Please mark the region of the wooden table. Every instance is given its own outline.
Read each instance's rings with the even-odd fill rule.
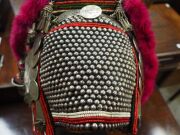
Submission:
[[[159,4],[151,6],[150,10],[152,21],[153,30],[154,30],[156,37],[157,45],[156,49],[157,55],[159,59],[160,63],[160,70],[172,69],[177,67],[180,61],[180,49],[177,48],[177,43],[180,43],[180,15],[173,10],[172,8],[168,8],[165,4]]]
[[[19,10],[20,6],[24,0],[9,0],[9,3],[11,8],[8,10],[11,12],[7,13],[9,19],[5,33],[0,34],[0,37],[2,37],[2,42],[0,44],[0,55],[1,53],[4,57],[3,69],[2,67],[0,70],[0,89],[3,88],[10,87],[12,86],[11,82],[11,78],[15,76],[18,71],[15,58],[13,57],[9,44],[9,35],[11,27],[12,20],[15,15],[17,15]]]
[[[157,55],[159,60],[159,73],[157,81],[157,85],[160,87],[169,75],[178,68],[179,68],[180,62],[180,50],[178,47],[177,49],[177,44],[180,43],[180,15],[171,8],[168,7],[164,4],[156,4],[158,5],[153,5],[150,7],[150,11],[152,20],[152,24],[154,32],[155,32],[157,45],[156,50]]]

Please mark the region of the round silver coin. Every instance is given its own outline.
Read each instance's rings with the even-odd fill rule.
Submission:
[[[99,6],[95,5],[90,5],[83,7],[80,11],[80,15],[85,18],[90,19],[96,18],[100,16],[102,14],[102,10]]]
[[[39,96],[39,90],[37,82],[35,80],[31,80],[29,84],[29,86],[30,94],[33,100],[36,101],[38,100]]]

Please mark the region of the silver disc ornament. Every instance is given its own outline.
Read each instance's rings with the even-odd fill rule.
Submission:
[[[102,9],[98,6],[94,5],[90,5],[83,7],[80,11],[80,15],[84,17],[84,18],[91,19],[99,17],[102,13]]]

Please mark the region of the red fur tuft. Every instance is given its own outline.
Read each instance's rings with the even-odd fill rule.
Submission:
[[[141,52],[144,66],[144,87],[145,85],[144,90],[142,97],[142,103],[144,104],[149,98],[153,92],[154,88],[154,85],[158,69],[158,65],[157,58],[155,54],[155,42],[154,33],[152,32],[151,23],[149,18],[149,14],[146,7],[145,6],[140,0],[125,0],[124,3],[124,7],[131,22],[134,28],[135,33],[138,45]]]
[[[12,50],[13,53],[17,60],[17,61],[24,57],[25,48],[25,44],[27,36],[28,29],[32,26],[33,22],[38,18],[39,14],[42,9],[48,2],[48,0],[26,0],[22,5],[20,9],[18,16],[16,16],[13,22],[12,27],[11,33],[10,36],[10,43]]]

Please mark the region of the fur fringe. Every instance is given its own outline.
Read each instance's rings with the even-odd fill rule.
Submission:
[[[155,83],[156,77],[158,70],[158,63],[157,58],[155,52],[155,39],[153,31],[152,33],[152,28],[150,20],[148,11],[144,4],[139,0],[125,0],[124,3],[124,8],[134,28],[135,33],[138,45],[142,55],[144,70],[144,89],[142,97],[142,103],[144,104],[149,98],[152,94],[154,89],[154,85]]]
[[[12,51],[17,61],[24,57],[25,47],[25,45],[27,37],[28,29],[31,28],[31,27],[33,23],[38,17],[40,13],[40,12],[43,8],[48,2],[48,0],[25,0],[20,9],[19,14],[15,17],[13,22],[12,24],[12,28],[10,36],[10,45],[12,49]]]

